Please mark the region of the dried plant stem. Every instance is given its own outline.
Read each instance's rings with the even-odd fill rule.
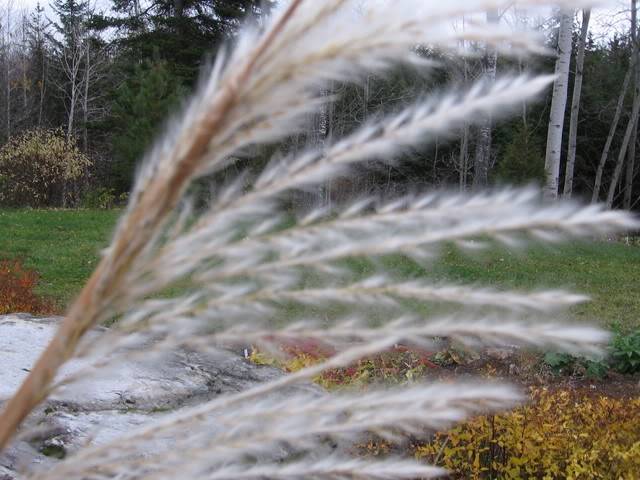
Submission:
[[[251,169],[224,187],[204,211],[186,200],[189,184],[205,175],[216,174],[258,145],[275,145],[303,129],[303,119],[332,98],[317,92],[334,82],[358,82],[365,75],[384,73],[398,65],[432,65],[416,54],[415,45],[456,53],[460,38],[540,52],[539,42],[495,25],[477,25],[460,33],[450,27],[454,17],[508,6],[512,0],[367,2],[366,8],[357,0],[281,1],[260,31],[250,27],[239,33],[234,47],[217,55],[215,67],[185,113],[148,155],[135,183],[128,208],[104,256],[48,346],[0,417],[0,450],[6,445],[26,415],[53,389],[57,371],[69,357],[89,354],[92,369],[116,368],[118,358],[161,353],[178,348],[206,351],[216,345],[251,341],[265,350],[307,338],[337,352],[321,363],[239,393],[222,396],[166,414],[101,445],[88,446],[36,478],[63,479],[265,478],[415,478],[440,472],[408,461],[371,464],[335,457],[318,462],[314,455],[326,436],[337,441],[354,439],[366,431],[394,438],[444,426],[482,408],[506,408],[522,398],[514,390],[499,386],[439,385],[339,396],[315,397],[302,386],[276,394],[284,388],[309,381],[327,370],[344,367],[402,342],[418,347],[432,346],[436,336],[476,347],[505,343],[555,347],[571,352],[594,352],[608,334],[592,327],[533,323],[528,314],[570,306],[586,297],[555,291],[528,294],[405,280],[386,263],[388,253],[422,264],[448,242],[473,250],[495,242],[517,247],[525,236],[553,242],[565,237],[584,237],[638,227],[638,222],[628,214],[572,204],[544,205],[533,190],[506,191],[470,196],[439,193],[383,201],[371,196],[343,208],[315,207],[300,219],[287,208],[285,194],[303,190],[349,173],[355,165],[370,160],[393,163],[413,148],[489,114],[498,114],[543,91],[551,76],[509,78],[430,98],[380,121],[368,123],[343,139],[320,148],[276,158],[258,172]],[[442,302],[463,307],[481,306],[500,315],[422,319],[418,302]],[[114,317],[119,321],[108,332],[79,341],[91,327]],[[298,306],[311,307],[309,319],[293,318]],[[375,266],[376,273],[359,272],[359,258]],[[280,463],[283,445],[293,447],[296,453]],[[74,377],[64,376],[60,383],[75,383],[89,368]],[[164,293],[175,286],[181,294],[168,299]],[[508,312],[526,314],[525,318],[503,316]],[[530,5],[548,0],[522,0]]]
[[[0,452],[4,448],[23,420],[47,395],[47,390],[61,365],[72,356],[80,339],[90,328],[101,321],[106,312],[100,307],[107,304],[107,300],[118,296],[117,287],[135,259],[166,221],[175,208],[185,189],[198,167],[198,162],[206,152],[211,138],[224,121],[238,99],[239,88],[251,73],[260,56],[264,54],[304,0],[293,0],[272,30],[266,35],[237,74],[227,81],[213,101],[206,117],[201,119],[196,130],[187,132],[175,147],[175,165],[168,176],[159,173],[130,211],[119,228],[107,256],[103,258],[69,311],[56,334],[40,357],[19,389],[6,405],[0,417]]]

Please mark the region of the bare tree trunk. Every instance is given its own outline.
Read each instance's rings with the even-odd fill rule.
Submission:
[[[71,140],[73,133],[75,112],[75,108],[77,100],[77,86],[74,81],[70,84],[71,90],[70,104],[68,117],[67,124],[67,141]]]
[[[174,8],[175,16],[179,18],[183,16],[184,12],[184,0],[174,0]]]
[[[335,108],[334,110],[335,102],[328,102],[326,110],[325,123],[326,121],[323,144],[330,144],[333,136],[333,124]],[[326,182],[325,189],[325,195],[324,204],[329,207],[331,207],[332,201],[332,180],[330,179]],[[329,96],[335,93],[334,82],[330,82]]]
[[[634,98],[631,115],[629,119],[614,171],[609,187],[606,203],[608,208],[612,208],[616,189],[619,182],[622,169],[632,135],[637,123],[638,115],[640,111],[640,83],[636,83],[634,91]]]
[[[11,11],[12,3],[7,3],[6,24],[6,29],[5,34],[6,38],[5,49],[6,75],[6,127],[7,139],[11,138],[11,67],[10,69],[11,61],[10,56],[11,52],[10,48],[11,44]]]
[[[638,119],[637,119],[632,131],[632,135],[629,143],[625,177],[624,195],[623,208],[627,210],[631,209],[631,203],[633,186],[633,182],[635,175],[635,165],[636,147],[637,139]]]
[[[368,103],[370,99],[370,75],[367,75],[366,79],[363,86],[363,122],[366,123],[368,119]]]
[[[523,126],[526,130],[528,126],[528,122],[527,119],[528,115],[527,102],[523,100],[522,105],[522,110],[521,115]],[[522,58],[518,58],[518,66],[519,74],[522,75],[524,71]]]
[[[83,54],[80,36],[78,34],[78,38],[72,50],[66,53],[69,55],[65,60],[69,82],[70,92],[70,101],[68,114],[66,139],[69,143],[73,136],[75,125],[76,106],[79,100],[80,91],[82,80],[80,80],[80,66]],[[70,186],[68,181],[63,182],[63,199],[62,206],[66,208],[72,199],[71,196],[73,193],[73,185]]]
[[[43,111],[44,107],[45,90],[46,72],[45,56],[43,53],[41,64],[41,76],[39,88],[39,99],[38,122],[38,127],[42,126]]]
[[[21,67],[22,79],[23,107],[25,115],[27,115],[28,107],[28,83],[27,73],[28,65],[27,56],[24,52],[21,56],[22,62],[22,69]],[[24,50],[26,53],[27,43],[27,17],[26,12],[23,12],[22,16],[21,37],[21,48],[26,49]]]
[[[545,167],[547,179],[544,191],[545,199],[555,199],[558,195],[558,189],[563,129],[564,125],[564,116],[567,102],[568,78],[571,54],[573,12],[562,11],[560,15],[560,24],[558,36],[558,58],[556,62],[555,71],[557,77],[554,84],[547,138],[545,161]]]
[[[599,199],[604,168],[606,163],[611,146],[621,115],[632,74],[635,68],[638,58],[638,44],[634,48],[632,59],[624,79],[623,84],[618,99],[614,116],[602,153],[597,169],[592,196],[592,203],[596,203]]]
[[[7,139],[11,138],[11,90],[10,67],[10,60],[11,59],[7,58],[6,73],[7,78],[6,85],[6,125]]]
[[[575,162],[577,145],[577,132],[583,76],[585,51],[591,12],[591,9],[584,9],[583,14],[581,31],[576,58],[576,68],[574,86],[572,98],[570,123],[569,134],[569,141],[563,195],[566,198],[570,198],[572,194]]]
[[[628,147],[633,130],[635,126],[640,108],[640,92],[636,92],[638,93],[635,97],[632,109],[631,117],[629,120],[625,133],[612,178],[610,184],[606,203],[607,207],[612,208],[616,188],[617,188]]]
[[[635,165],[636,146],[637,138],[638,120],[637,117],[632,131],[632,135],[630,140],[626,172],[624,194],[623,208],[627,210],[631,208],[631,203],[633,184]],[[634,48],[636,48],[638,42],[637,35],[637,0],[631,0],[631,35]],[[634,95],[640,90],[640,70],[636,64],[634,69],[636,89]]]
[[[473,189],[483,189],[488,183],[488,176],[490,164],[491,147],[492,139],[492,120],[490,116],[487,116],[478,127],[478,131],[474,163]],[[488,83],[492,83],[495,81],[497,66],[497,50],[491,47],[485,54],[483,61],[483,76]],[[487,23],[499,23],[499,14],[495,11],[490,11],[486,13]]]
[[[88,41],[85,47],[85,71],[84,86],[83,109],[83,150],[86,154],[88,150],[88,133],[87,129],[88,121],[88,113],[90,73],[90,51],[89,44]]]
[[[71,51],[67,52],[68,57],[65,60],[66,72],[68,77],[70,90],[69,105],[67,124],[67,140],[70,141],[73,135],[75,125],[74,124],[77,103],[79,99],[81,83],[80,76],[80,65],[82,61],[83,53],[81,49],[80,40],[78,40],[77,44]]]
[[[468,182],[467,175],[468,174],[469,126],[465,123],[460,141],[459,164],[459,190],[462,192],[466,191]],[[468,83],[469,71],[467,58],[466,56],[462,58],[463,66],[462,70],[464,83],[465,85]],[[466,43],[463,39],[461,45],[463,52],[466,48]],[[465,20],[464,16],[462,20],[463,24],[463,30],[465,27]]]
[[[459,185],[460,191],[465,191],[467,187],[468,156],[468,150],[469,128],[468,126],[465,126],[462,134],[460,151],[459,158]]]

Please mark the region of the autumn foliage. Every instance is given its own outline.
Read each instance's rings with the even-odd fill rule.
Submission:
[[[348,366],[341,368],[329,369],[316,378],[315,382],[328,389],[344,387],[362,386],[384,382],[399,383],[419,377],[429,369],[438,367],[429,358],[434,354],[417,348],[410,348],[403,345],[397,345],[378,354],[366,357]],[[337,352],[330,345],[324,344],[313,339],[299,339],[295,342],[289,341],[281,341],[279,348],[280,352],[270,352],[274,355],[264,353],[254,348],[250,359],[255,363],[273,365],[290,372],[294,372],[306,367],[322,362]]]
[[[454,479],[603,479],[636,478],[640,468],[640,398],[623,398],[597,394],[584,387],[572,389],[556,389],[531,387],[529,404],[504,414],[479,416],[450,430],[436,433],[425,431],[423,439],[415,438],[410,446],[416,457],[429,463],[446,468]],[[348,367],[328,370],[314,380],[327,389],[344,388],[364,388],[373,383],[395,384],[422,378],[429,375],[428,370],[441,368],[436,362],[443,354],[411,349],[398,345],[384,352],[361,360]],[[259,363],[274,364],[289,371],[295,371],[314,364],[331,355],[326,346],[310,340],[305,340],[297,343],[283,342],[279,348],[285,357],[267,355],[255,350],[251,358]],[[392,454],[399,446],[374,436],[356,445],[358,454],[365,456],[384,456]]]
[[[0,314],[20,312],[36,314],[49,314],[55,312],[55,307],[53,303],[36,295],[33,290],[39,279],[37,272],[24,268],[18,260],[0,260]]]
[[[72,140],[66,138],[61,130],[51,130],[35,129],[11,138],[0,150],[0,206],[23,207],[65,206],[73,200],[74,192],[74,185],[84,174],[91,164],[90,160],[78,148]]]
[[[417,448],[416,455],[420,458],[448,469],[454,473],[453,478],[476,479],[500,478],[505,479],[619,479],[636,478],[640,468],[640,398],[614,398],[577,390],[554,391],[538,388],[533,390],[531,403],[510,413],[478,417],[447,432],[438,433],[432,441]]]

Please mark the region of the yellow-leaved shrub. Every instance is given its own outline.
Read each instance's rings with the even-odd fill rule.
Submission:
[[[74,142],[66,138],[61,130],[34,129],[12,138],[0,149],[0,206],[24,207],[66,206],[72,198],[74,182],[81,178],[91,164],[88,157],[80,151]]]
[[[614,398],[565,390],[552,392],[546,389],[533,389],[531,403],[512,412],[500,415],[480,416],[449,431],[436,434],[430,443],[417,447],[415,455],[453,471],[453,478],[478,479],[635,479],[640,478],[640,398]]]

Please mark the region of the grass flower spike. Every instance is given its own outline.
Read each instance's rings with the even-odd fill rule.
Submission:
[[[520,398],[512,387],[489,384],[413,385],[403,388],[321,397],[299,393],[277,401],[269,394],[398,344],[431,345],[435,337],[448,337],[472,346],[504,343],[551,347],[577,352],[594,352],[607,336],[598,329],[532,320],[588,299],[566,291],[513,292],[405,279],[386,264],[385,257],[398,254],[428,267],[445,243],[472,250],[494,242],[513,247],[532,239],[545,242],[613,233],[639,226],[629,214],[575,203],[544,204],[534,189],[474,193],[430,192],[389,199],[368,197],[330,208],[325,205],[295,214],[286,206],[292,192],[313,190],[330,178],[353,175],[366,160],[393,164],[411,148],[429,143],[487,115],[499,116],[539,94],[554,81],[552,76],[505,76],[492,83],[480,82],[467,89],[435,93],[391,116],[372,120],[346,136],[300,152],[277,155],[258,172],[255,167],[220,189],[205,209],[194,207],[187,192],[196,179],[221,172],[257,145],[275,144],[304,128],[304,120],[333,98],[322,93],[333,82],[359,82],[369,74],[383,75],[402,63],[426,70],[437,68],[420,54],[422,46],[456,56],[462,40],[488,43],[508,53],[544,52],[536,36],[480,22],[461,32],[451,26],[459,18],[511,6],[513,0],[406,0],[371,2],[352,0],[292,0],[280,3],[262,27],[242,30],[235,45],[221,52],[182,115],[173,120],[142,163],[129,204],[98,267],[69,310],[56,335],[14,397],[6,403],[0,417],[0,448],[6,446],[26,415],[47,396],[63,363],[79,353],[93,355],[98,365],[103,354],[138,341],[145,355],[182,346],[204,349],[235,343],[251,343],[273,349],[284,339],[313,338],[335,347],[337,354],[326,361],[256,388],[173,413],[105,445],[90,446],[55,466],[40,478],[257,479],[430,478],[444,472],[400,457],[370,462],[330,453],[320,458],[312,453],[329,441],[350,441],[367,432],[394,438],[450,425],[474,412],[512,407]],[[428,302],[462,307],[455,312],[428,318],[421,307]],[[117,320],[111,329],[88,340],[84,334],[97,324]],[[524,0],[523,5],[544,5],[543,0]],[[353,265],[369,262],[365,274]]]

